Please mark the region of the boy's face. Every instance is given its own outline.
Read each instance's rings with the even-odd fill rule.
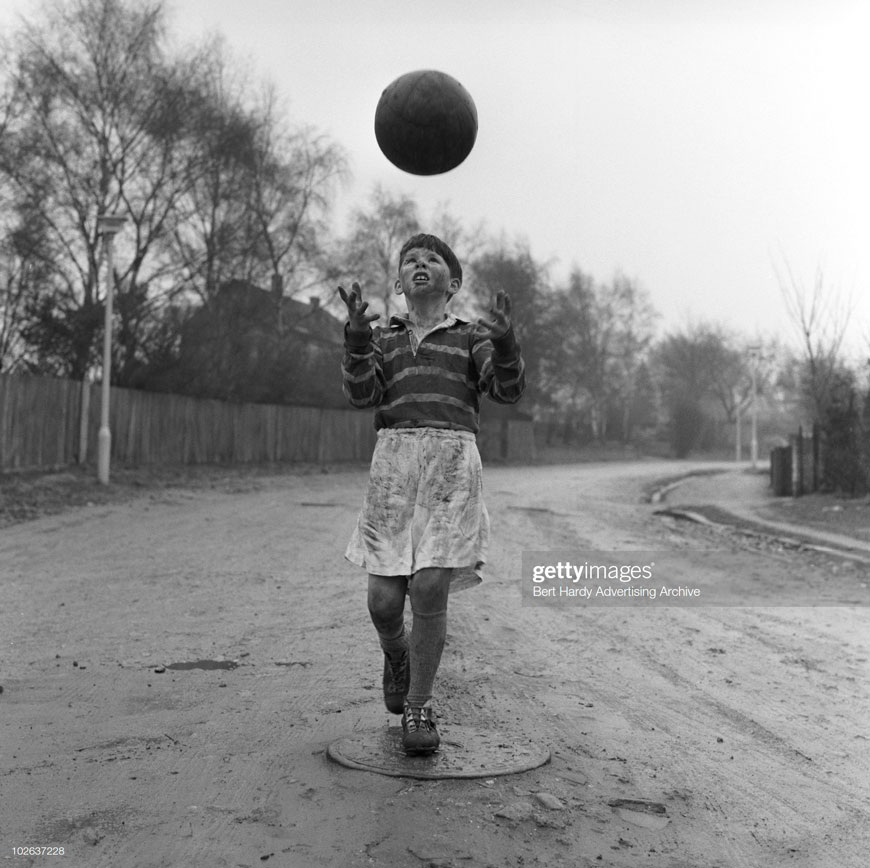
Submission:
[[[443,297],[445,303],[460,289],[461,281],[457,278],[452,278],[446,261],[436,252],[425,248],[411,248],[406,253],[399,266],[399,277],[395,285],[396,292],[405,295],[409,302],[432,298]]]

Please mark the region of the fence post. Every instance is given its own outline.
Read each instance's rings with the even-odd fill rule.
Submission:
[[[81,383],[80,400],[79,438],[78,447],[78,461],[79,465],[84,465],[87,461],[90,406],[91,389],[89,377],[85,374]]]
[[[799,454],[799,491],[801,495],[806,493],[805,465],[804,461],[805,457],[805,442],[804,438],[803,427],[799,426],[798,434]]]
[[[801,474],[800,469],[800,435],[790,435],[791,455],[791,493],[793,497],[797,497],[801,495],[800,482],[800,478]]]

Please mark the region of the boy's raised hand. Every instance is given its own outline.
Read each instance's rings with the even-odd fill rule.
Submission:
[[[342,287],[338,286],[338,291],[348,310],[348,330],[351,334],[368,337],[371,327],[371,323],[380,318],[380,314],[367,314],[368,302],[362,300],[362,291],[359,283],[354,281],[349,293]]]
[[[478,334],[485,339],[496,340],[504,336],[510,331],[511,325],[510,315],[511,311],[511,299],[505,291],[499,290],[489,312],[489,318],[482,317],[477,320]]]

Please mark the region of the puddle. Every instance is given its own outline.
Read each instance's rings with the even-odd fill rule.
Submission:
[[[36,834],[39,840],[61,844],[73,841],[83,841],[89,844],[95,844],[107,834],[119,835],[128,831],[127,822],[129,817],[121,807],[81,815],[52,819],[45,819],[38,822]]]
[[[190,670],[194,669],[211,670],[232,670],[240,666],[236,661],[222,660],[200,660],[191,662],[180,662],[168,664],[166,668],[170,670]]]
[[[617,814],[625,821],[650,830],[663,830],[668,824],[670,819],[667,815],[665,806],[658,803],[639,800],[621,799],[614,799],[607,804],[616,810]]]

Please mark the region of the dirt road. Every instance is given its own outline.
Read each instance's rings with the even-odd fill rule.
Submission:
[[[675,464],[640,464],[489,469],[485,478],[495,534],[486,582],[451,599],[448,642],[437,688],[444,731],[452,722],[532,739],[552,750],[552,762],[532,772],[488,779],[421,781],[347,769],[328,760],[325,747],[339,736],[396,722],[381,707],[380,657],[364,606],[364,577],[341,557],[363,491],[364,470],[259,480],[234,492],[160,492],[125,505],[85,508],[4,529],[0,535],[0,633],[4,643],[0,703],[0,852],[4,864],[83,866],[285,866],[289,868],[594,866],[866,868],[870,861],[870,727],[868,571],[838,558],[777,549],[660,516],[639,498],[644,483],[675,473]],[[746,592],[784,603],[793,589],[850,603],[834,607],[539,607],[520,601],[522,550],[669,550],[683,576],[744,583]],[[63,847],[64,856],[26,855],[30,847]]]

